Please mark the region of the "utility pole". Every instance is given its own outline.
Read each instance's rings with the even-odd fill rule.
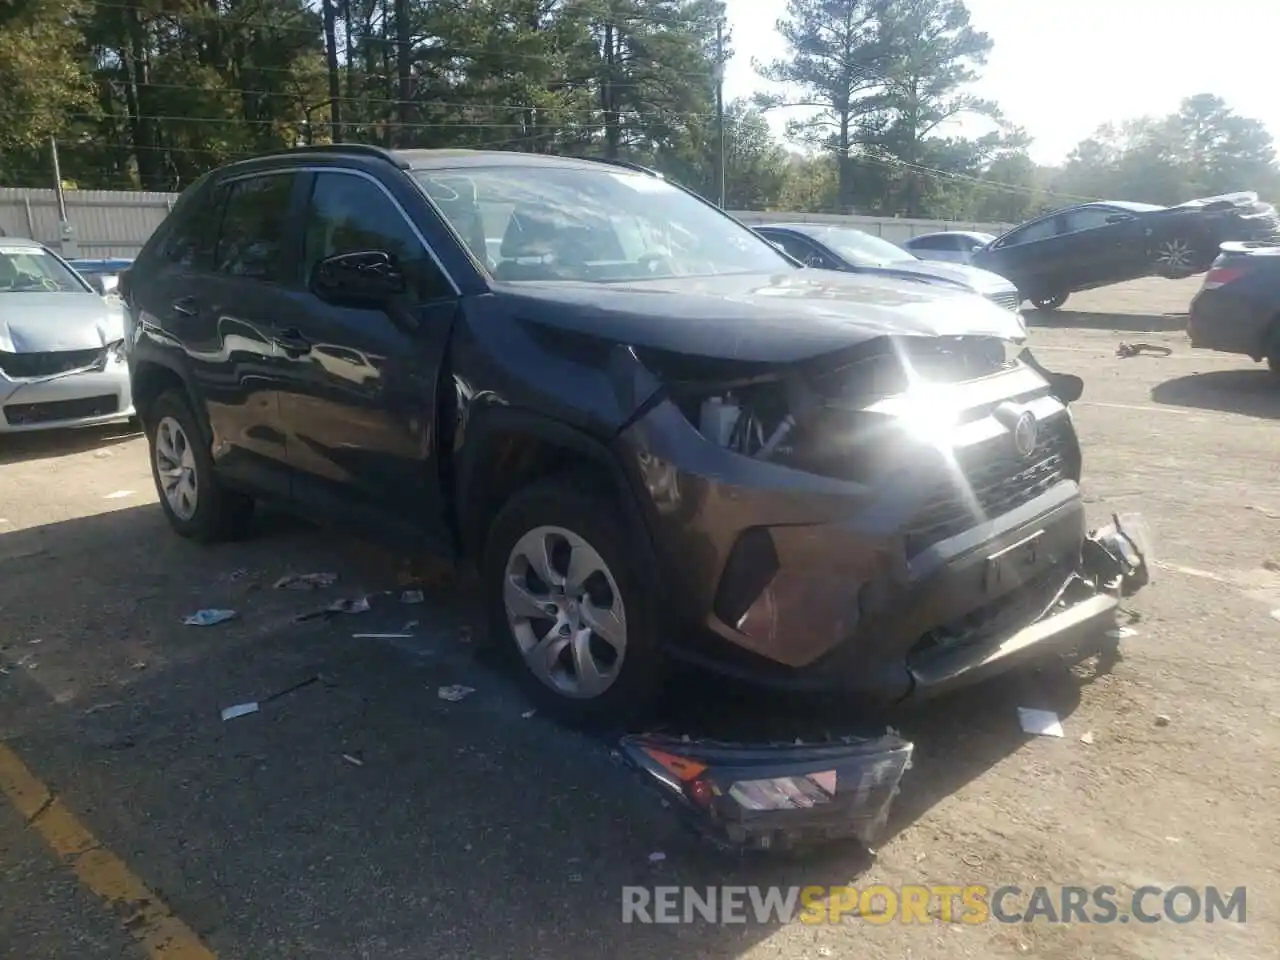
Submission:
[[[329,96],[330,128],[331,143],[341,143],[344,138],[342,117],[336,33],[336,12],[334,6],[335,0],[322,0],[323,24],[325,39],[326,69]],[[310,117],[308,113],[307,142],[311,143]]]
[[[50,136],[50,143],[54,182],[54,189],[58,212],[60,252],[64,257],[75,258],[79,256],[78,245],[76,241],[74,230],[68,219],[67,210],[56,137]]]
[[[723,21],[718,18],[716,26],[716,59],[715,68],[716,90],[717,160],[717,193],[719,206],[724,210],[726,197],[725,170],[725,157],[726,149],[724,119],[724,104],[723,100],[724,70]]]

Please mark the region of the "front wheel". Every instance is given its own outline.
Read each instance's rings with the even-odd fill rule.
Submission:
[[[591,477],[568,474],[539,482],[516,494],[502,509],[490,528],[483,565],[485,598],[496,643],[515,663],[532,698],[562,719],[580,725],[620,725],[636,718],[655,697],[661,673],[656,623],[657,614],[614,504],[593,485]]]
[[[1042,311],[1051,311],[1056,310],[1062,306],[1068,300],[1068,294],[1063,293],[1042,297],[1035,297],[1031,298],[1031,302],[1035,309]]]

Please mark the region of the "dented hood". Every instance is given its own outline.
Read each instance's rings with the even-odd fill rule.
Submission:
[[[122,307],[93,293],[65,292],[44,292],[22,293],[0,292],[0,351],[11,353],[28,353],[79,350],[97,348],[122,339],[124,335]]]
[[[626,344],[728,360],[786,363],[805,360],[883,336],[991,336],[1015,341],[1025,336],[1017,316],[970,292],[917,282],[813,269],[799,269],[783,273],[659,279],[624,283],[592,283],[547,281],[493,284],[493,289],[520,319]]]

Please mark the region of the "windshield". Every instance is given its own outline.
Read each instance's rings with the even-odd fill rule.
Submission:
[[[45,291],[54,292],[86,292],[85,288],[72,271],[51,254],[41,248],[35,247],[0,244],[0,293]]]
[[[856,229],[848,228],[826,228],[821,232],[820,239],[844,258],[856,266],[885,266],[890,264],[917,260],[918,258],[888,241]]]
[[[799,269],[768,242],[696,198],[661,179],[601,164],[597,167],[502,166],[414,171],[417,179],[471,251],[498,281],[557,280],[611,282],[679,276],[709,276]]]

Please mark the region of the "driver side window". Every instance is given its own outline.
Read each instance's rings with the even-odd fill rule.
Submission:
[[[319,260],[335,255],[375,250],[390,253],[397,259],[416,300],[423,303],[453,294],[452,288],[399,208],[377,185],[354,173],[316,173],[309,206],[304,240],[303,279],[306,284]]]

